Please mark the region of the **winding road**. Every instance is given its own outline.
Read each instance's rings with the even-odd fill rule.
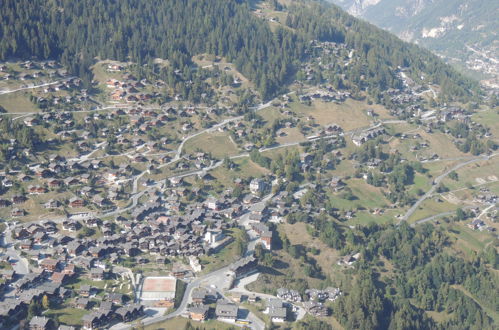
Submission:
[[[407,221],[423,202],[433,194],[438,187],[441,181],[446,177],[452,172],[470,164],[480,161],[488,160],[498,155],[499,153],[494,154],[490,155],[479,156],[465,161],[457,164],[445,172],[434,179],[432,187],[411,206],[411,207],[401,219],[398,224],[399,224],[403,221]]]

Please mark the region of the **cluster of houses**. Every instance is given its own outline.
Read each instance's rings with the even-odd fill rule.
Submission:
[[[33,79],[46,77],[50,78],[63,77],[67,77],[67,71],[61,68],[57,62],[53,61],[33,61],[29,60],[19,64],[19,68],[23,71],[17,72],[10,70],[8,64],[0,64],[0,71],[2,79],[7,80],[14,80],[16,79],[22,81],[32,80]]]
[[[147,101],[157,96],[158,95],[145,92],[139,92],[150,83],[145,79],[139,80],[131,74],[124,75],[124,80],[110,79],[106,81],[106,86],[112,90],[110,97],[114,101],[121,101],[132,102]]]
[[[290,289],[284,288],[280,288],[278,289],[277,290],[277,297],[283,300],[289,301],[292,302],[300,302],[302,301],[302,297],[300,293],[298,291]]]
[[[69,301],[69,306],[73,308],[88,310],[89,313],[82,318],[84,328],[93,329],[117,322],[128,322],[142,316],[144,308],[140,305],[127,303],[124,295],[117,293],[107,293],[100,302],[99,306],[95,306],[95,301],[91,302],[89,298],[94,295],[97,289],[87,285],[82,285],[76,289],[72,286],[65,285],[72,279],[82,275],[82,269],[70,261],[58,259],[43,259],[40,263],[40,268],[34,269],[32,273],[20,277],[13,271],[3,272],[1,276],[4,282],[0,287],[0,328],[8,328],[27,318],[29,305],[35,302],[41,303],[45,297],[52,304],[60,304]],[[29,323],[30,329],[52,329],[53,323],[48,317],[35,317]],[[92,280],[100,277],[92,275]]]
[[[331,86],[327,86],[323,89],[319,89],[315,91],[304,94],[299,96],[299,99],[302,103],[311,101],[312,100],[320,100],[324,102],[342,102],[351,96],[351,93],[347,91],[342,91],[336,90]]]
[[[356,146],[360,146],[370,140],[372,140],[381,135],[385,134],[386,132],[385,128],[383,127],[376,127],[364,131],[359,134],[352,137],[352,141]]]
[[[315,289],[307,289],[304,293],[308,296],[308,300],[314,301],[323,302],[327,300],[331,301],[335,301],[341,294],[341,290],[339,288],[327,287],[327,288],[323,290]]]
[[[213,313],[209,305],[216,303],[216,307],[213,315],[218,319],[224,321],[235,321],[238,319],[239,311],[238,305],[232,302],[220,298],[219,294],[214,290],[202,287],[194,289],[191,296],[192,304],[188,309],[188,317],[196,321],[203,321],[211,317]],[[248,256],[237,261],[230,266],[229,274],[233,280],[239,279],[257,271],[258,262],[254,256]],[[240,299],[235,299],[236,302],[240,302]]]

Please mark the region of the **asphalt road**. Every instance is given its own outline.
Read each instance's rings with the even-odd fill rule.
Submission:
[[[457,164],[436,178],[434,179],[434,183],[430,189],[414,203],[411,207],[401,219],[399,222],[399,225],[403,221],[407,221],[423,202],[433,194],[438,187],[441,181],[446,177],[452,172],[470,164],[479,161],[488,160],[498,155],[499,153],[496,153],[489,156],[480,156]]]

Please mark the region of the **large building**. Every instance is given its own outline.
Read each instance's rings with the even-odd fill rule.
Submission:
[[[148,277],[144,278],[140,298],[142,303],[158,307],[172,307],[174,302],[176,289],[176,277],[167,276],[165,277]]]

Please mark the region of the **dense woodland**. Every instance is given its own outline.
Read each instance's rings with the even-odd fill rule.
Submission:
[[[428,76],[432,82],[442,85],[444,97],[457,99],[470,98],[477,85],[459,74],[428,52],[405,43],[390,34],[354,18],[337,8],[323,3],[303,1],[288,8],[287,28],[282,27],[272,31],[268,24],[250,13],[249,1],[199,0],[161,1],[157,0],[144,2],[133,0],[115,1],[7,0],[2,2],[2,23],[0,33],[0,61],[12,58],[24,58],[59,59],[73,72],[89,83],[92,77],[89,68],[97,56],[103,59],[128,60],[144,64],[157,57],[169,60],[173,67],[182,70],[191,65],[191,56],[204,53],[225,56],[246,76],[255,83],[264,99],[274,96],[285,88],[286,84],[292,81],[300,62],[306,59],[311,39],[344,43],[361,55],[361,61],[350,67],[342,73],[359,89],[368,91],[379,100],[381,91],[391,88],[400,87],[401,82],[393,75],[397,66],[408,67],[413,77]]]

